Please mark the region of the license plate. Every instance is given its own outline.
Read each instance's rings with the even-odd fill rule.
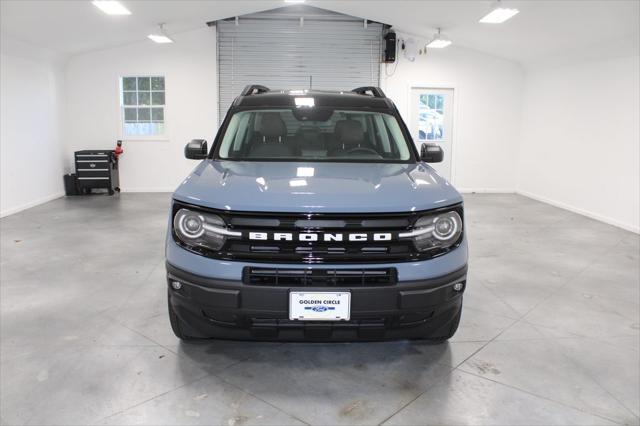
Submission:
[[[290,320],[312,321],[339,321],[343,320],[348,321],[350,318],[350,292],[290,292],[289,302],[289,316]]]

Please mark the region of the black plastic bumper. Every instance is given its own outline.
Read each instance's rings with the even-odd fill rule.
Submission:
[[[466,284],[466,267],[447,275],[434,279],[400,282],[396,285],[379,287],[330,288],[322,287],[270,287],[245,284],[241,281],[217,280],[194,275],[167,264],[167,275],[170,305],[185,327],[186,334],[193,337],[209,337],[227,339],[301,341],[312,340],[337,341],[438,338],[446,334],[462,308],[462,297]],[[302,322],[289,319],[289,293],[293,290],[316,291],[351,291],[351,320],[339,322]],[[172,280],[182,283],[180,290],[174,290],[171,285]],[[457,291],[452,287],[457,283],[463,283],[463,288]]]

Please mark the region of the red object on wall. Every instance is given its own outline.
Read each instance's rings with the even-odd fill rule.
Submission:
[[[116,158],[117,159],[120,155],[124,153],[124,151],[122,147],[122,141],[120,140],[118,140],[114,151]]]

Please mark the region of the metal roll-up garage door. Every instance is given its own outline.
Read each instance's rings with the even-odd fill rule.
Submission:
[[[361,86],[379,86],[379,78],[383,25],[309,6],[292,6],[216,22],[218,46],[219,110],[220,122],[235,98],[247,84],[261,84],[273,89],[306,89],[310,87],[319,90],[349,90]]]

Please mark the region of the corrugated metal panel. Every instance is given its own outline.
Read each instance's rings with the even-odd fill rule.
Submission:
[[[247,84],[261,84],[273,89],[300,89],[309,88],[311,76],[314,90],[350,90],[359,86],[379,85],[379,67],[383,26],[377,23],[368,23],[366,29],[363,20],[311,7],[285,8],[239,17],[237,26],[235,20],[220,21],[216,23],[218,44],[219,110],[221,120],[234,99]],[[301,26],[301,16],[305,18]]]

